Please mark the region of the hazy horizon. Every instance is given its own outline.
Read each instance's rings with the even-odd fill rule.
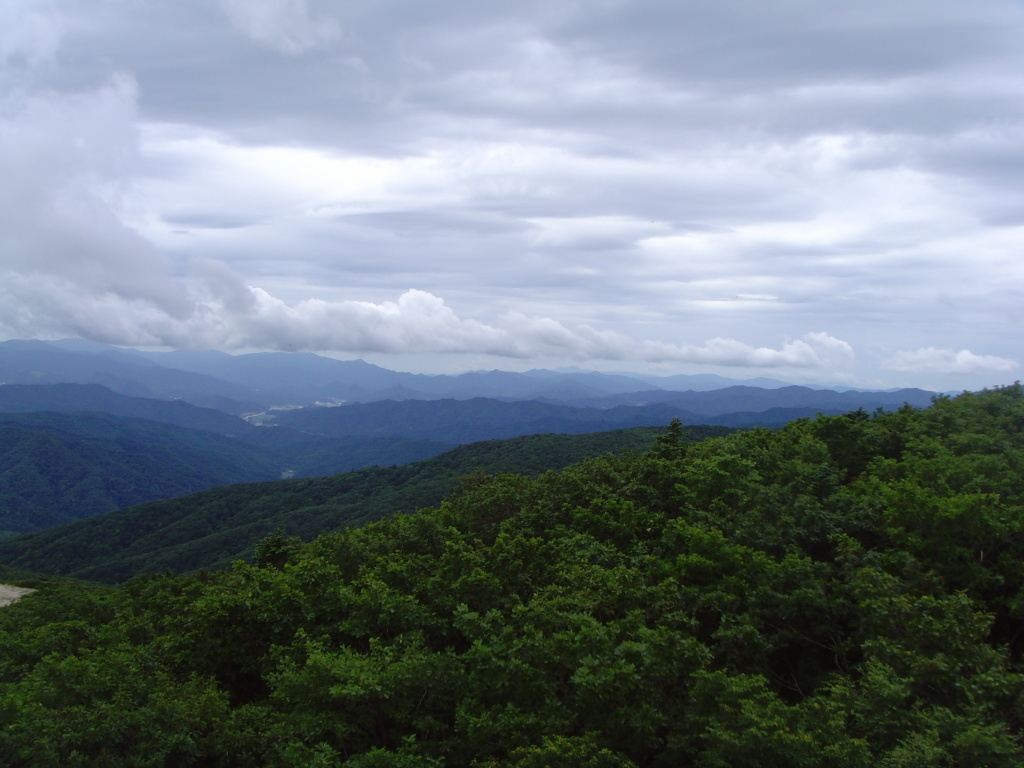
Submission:
[[[709,374],[872,389],[912,386],[937,391],[978,389],[1019,379],[1024,321],[1024,49],[1024,6],[1011,0],[828,3],[824,0],[695,2],[530,0],[502,6],[447,0],[426,6],[406,0],[345,4],[316,0],[9,0],[0,11],[0,339],[78,337],[127,347],[307,351],[419,373],[577,367],[608,372]]]

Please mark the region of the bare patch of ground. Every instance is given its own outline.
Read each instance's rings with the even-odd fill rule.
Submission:
[[[35,591],[32,589],[0,584],[0,608],[4,607],[15,602],[25,595]]]

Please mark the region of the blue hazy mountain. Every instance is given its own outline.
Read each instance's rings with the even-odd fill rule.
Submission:
[[[63,413],[88,412],[100,412],[123,417],[145,419],[172,425],[232,436],[242,436],[256,428],[238,417],[213,408],[205,408],[180,400],[166,400],[121,394],[99,384],[58,383],[54,384],[6,384],[0,387],[0,413],[23,413],[37,411],[47,411]]]
[[[577,398],[573,404],[579,407],[608,408],[625,405],[644,406],[655,404],[668,405],[688,411],[699,416],[716,416],[743,411],[757,412],[775,408],[803,408],[832,413],[861,409],[873,411],[877,408],[892,409],[907,403],[916,407],[927,407],[936,393],[914,388],[880,391],[849,390],[839,391],[790,385],[768,389],[745,385],[737,385],[712,390],[681,392],[658,389],[594,397]]]
[[[212,350],[184,350],[168,352],[143,352],[74,339],[55,341],[10,341],[0,343],[0,383],[96,383],[127,395],[180,400],[237,414],[256,411],[273,406],[302,406],[322,402],[366,402],[386,400],[471,399],[481,397],[509,400],[543,400],[577,406],[601,407],[667,401],[648,392],[712,391],[740,385],[770,390],[789,387],[786,382],[764,378],[739,381],[709,374],[665,376],[603,373],[569,369],[520,372],[477,371],[454,375],[427,375],[393,371],[359,360],[339,360],[311,353],[268,352],[234,355]]]
[[[262,405],[251,399],[252,393],[235,384],[189,371],[162,366],[137,353],[103,345],[64,342],[60,343],[29,340],[0,341],[0,384],[56,384],[60,383],[97,384],[119,393],[139,397],[163,399],[177,399],[235,414],[261,409]]]

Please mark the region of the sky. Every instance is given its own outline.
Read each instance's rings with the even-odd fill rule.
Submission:
[[[911,386],[951,392],[1009,383],[1023,376],[1024,305],[1024,0],[714,0],[522,0],[500,3],[459,0],[4,0],[0,5],[0,338],[81,338],[132,347],[310,351],[418,372],[576,367],[586,370],[697,373],[873,388]]]

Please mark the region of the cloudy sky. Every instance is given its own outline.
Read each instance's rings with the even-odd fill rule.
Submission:
[[[0,338],[77,337],[137,347],[308,350],[424,372],[574,366],[587,369],[773,377],[795,382],[956,390],[1010,382],[1022,376],[1024,323],[1024,4],[1021,0],[672,0],[521,0],[500,3],[452,0],[4,0],[0,5]]]

